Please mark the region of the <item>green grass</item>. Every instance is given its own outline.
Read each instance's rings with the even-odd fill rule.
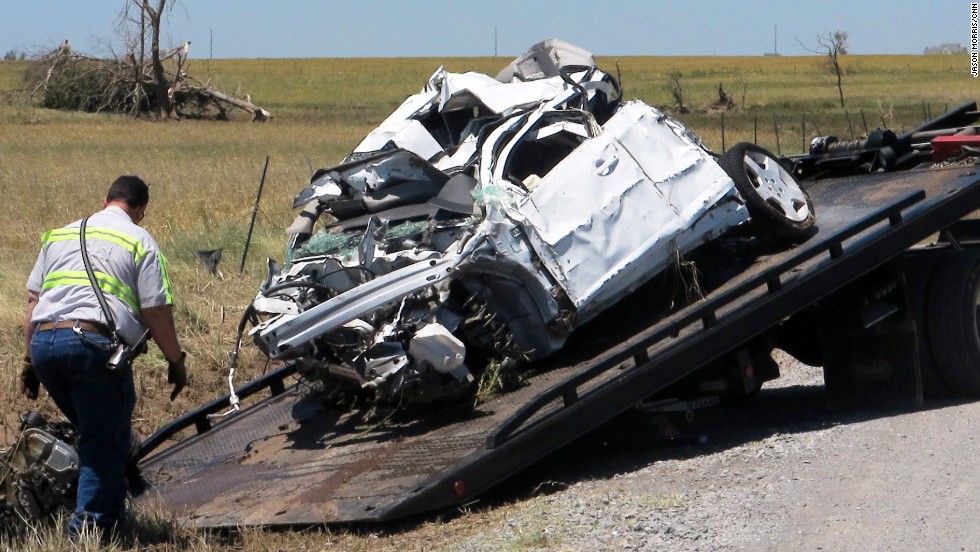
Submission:
[[[172,261],[180,336],[189,353],[190,386],[174,404],[168,401],[164,362],[157,351],[138,362],[139,401],[135,425],[145,434],[189,409],[224,393],[227,360],[240,314],[264,277],[265,257],[282,258],[286,226],[292,221],[291,200],[309,179],[309,167],[333,165],[407,96],[417,92],[440,64],[456,72],[472,70],[494,74],[511,60],[502,58],[378,59],[230,60],[193,61],[189,73],[237,95],[251,94],[252,101],[274,113],[270,123],[136,120],[113,115],[52,112],[33,108],[21,102],[23,62],[0,62],[0,192],[4,202],[0,230],[0,393],[12,414],[37,406],[18,395],[13,383],[23,353],[22,326],[25,281],[36,256],[40,233],[98,210],[107,186],[118,174],[139,174],[150,184],[152,200],[145,223]],[[840,108],[832,80],[815,57],[644,57],[600,58],[600,66],[621,77],[626,98],[638,98],[660,107],[671,108],[666,76],[679,71],[687,105],[695,112],[676,116],[716,150],[722,150],[721,113],[702,109],[716,99],[719,83],[740,105],[725,114],[725,145],[752,138],[756,123],[759,143],[775,151],[774,115],[780,128],[781,153],[798,153],[809,137],[818,133],[848,136],[847,115],[857,133],[863,132],[862,111],[870,127],[911,128],[922,120],[924,109],[934,114],[977,97],[976,79],[969,77],[967,56],[848,56],[844,59],[846,112]],[[238,270],[257,188],[266,156],[270,163],[245,272]],[[223,280],[208,275],[195,257],[195,250],[224,248]],[[266,366],[253,347],[246,347],[241,363],[239,383],[259,374]],[[209,550],[223,548],[214,541],[186,538],[176,549]],[[8,417],[2,429],[8,440],[12,430]],[[809,123],[805,133],[801,125],[804,112]]]

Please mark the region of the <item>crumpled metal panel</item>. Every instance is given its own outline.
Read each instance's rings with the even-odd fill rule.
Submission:
[[[556,77],[527,82],[503,83],[485,75],[474,73],[465,73],[461,74],[447,73],[444,85],[441,91],[440,111],[446,111],[473,108],[478,102],[494,113],[501,113],[516,106],[536,104],[553,97],[563,91],[565,84],[560,77]]]
[[[467,110],[478,108],[487,110],[495,114],[500,114],[517,106],[530,106],[552,98],[563,92],[566,87],[564,81],[559,77],[523,82],[503,83],[489,76],[474,72],[460,73],[451,73],[440,67],[431,77],[423,91],[408,98],[355,148],[353,152],[368,152],[380,150],[392,143],[431,161],[445,151],[419,122],[410,118],[434,108],[440,112]]]
[[[613,135],[628,149],[629,153],[674,210],[683,218],[702,212],[704,197],[716,194],[719,189],[733,186],[729,177],[707,152],[689,139],[685,129],[658,110],[641,102],[634,101],[629,103],[604,125],[604,129]]]
[[[387,121],[370,133],[354,151],[359,151],[363,152],[380,150],[392,144],[402,149],[413,152],[426,160],[430,160],[442,153],[443,149],[419,121],[412,119],[408,120],[397,120]]]
[[[582,144],[544,177],[530,195],[521,201],[518,209],[537,253],[580,311],[591,311],[598,295],[613,296],[635,281],[635,271],[655,273],[663,269],[678,250],[683,251],[706,234],[715,236],[748,218],[737,203],[721,201],[734,190],[731,180],[707,154],[668,125],[663,114],[640,102],[632,102],[619,111],[604,127],[602,134]],[[722,211],[711,217],[704,214],[717,209]]]
[[[426,140],[411,135],[415,130],[414,126],[409,132],[406,124],[414,115],[426,111],[437,96],[437,90],[427,83],[426,89],[419,93],[409,97],[375,129],[366,136],[358,146],[354,148],[352,152],[369,152],[382,150],[393,138],[401,133],[405,135],[402,146],[403,148],[418,154],[422,157],[428,159],[424,151],[417,151],[410,147]],[[442,69],[441,66],[430,79],[430,85]],[[428,138],[432,139],[431,135],[426,131]]]
[[[388,152],[375,154],[364,160],[345,163],[318,171],[307,186],[294,198],[293,207],[308,206],[311,201],[327,202],[344,194],[349,187],[361,194],[377,191],[409,181],[429,181],[441,183],[446,181],[448,177],[416,153],[408,150],[399,149]]]
[[[510,82],[516,80],[529,80],[558,75],[560,70],[565,67],[576,66],[595,67],[597,63],[594,56],[591,52],[557,39],[549,39],[536,44],[523,54],[517,58],[497,75],[497,80],[504,82]]]
[[[467,249],[457,254],[448,254],[445,258],[412,264],[355,287],[295,316],[282,315],[256,327],[253,331],[266,345],[270,358],[276,358],[293,348],[302,346],[319,336],[385,304],[390,304],[428,285],[434,285],[450,276],[452,268],[470,253]]]

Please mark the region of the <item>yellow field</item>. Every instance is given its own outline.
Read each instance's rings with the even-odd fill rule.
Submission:
[[[171,259],[177,300],[178,327],[189,354],[190,387],[174,404],[166,400],[165,364],[156,349],[139,361],[137,427],[145,434],[184,411],[224,393],[227,357],[239,316],[263,278],[266,256],[281,260],[292,199],[309,178],[309,169],[334,164],[408,95],[417,92],[439,64],[454,72],[472,70],[494,74],[511,60],[502,58],[440,59],[193,60],[188,72],[230,93],[251,95],[252,101],[274,113],[270,123],[136,120],[117,116],[52,112],[28,107],[17,92],[24,63],[0,61],[0,133],[0,193],[4,203],[0,229],[0,398],[9,404],[0,446],[12,439],[11,416],[40,404],[49,414],[54,412],[47,402],[32,404],[16,393],[15,379],[23,353],[22,330],[24,283],[35,258],[40,233],[98,210],[107,185],[119,174],[138,174],[151,184],[151,202],[145,224]],[[847,119],[856,135],[864,132],[862,116],[871,129],[885,124],[897,130],[912,128],[924,118],[978,97],[978,81],[968,75],[968,56],[848,56],[843,60],[846,113],[838,104],[837,91],[817,56],[805,57],[644,57],[600,58],[600,66],[620,76],[626,95],[669,110],[673,102],[667,88],[668,74],[679,72],[690,114],[676,116],[716,150],[722,150],[721,113],[702,109],[716,99],[719,84],[738,102],[737,110],[725,112],[725,144],[754,139],[776,151],[773,117],[780,128],[779,148],[783,154],[799,153],[810,137],[822,134],[849,135]],[[238,271],[253,203],[266,156],[271,159],[245,274]],[[196,250],[224,248],[223,279],[209,277],[195,257]],[[263,364],[253,350],[245,359],[241,383],[263,370]],[[221,549],[217,541],[190,539],[172,549]]]

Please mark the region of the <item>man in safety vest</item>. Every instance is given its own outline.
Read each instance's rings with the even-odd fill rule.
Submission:
[[[131,419],[136,400],[131,366],[126,362],[111,370],[110,358],[121,347],[138,348],[148,331],[169,362],[168,383],[173,383],[172,401],[186,384],[185,355],[177,339],[172,310],[173,301],[166,259],[149,233],[140,227],[149,199],[148,186],[137,176],[121,176],[112,183],[104,200],[104,209],[88,218],[85,229],[85,247],[90,267],[86,267],[80,237],[81,220],[43,234],[40,254],[27,283],[28,297],[25,321],[25,334],[28,350],[21,376],[21,389],[30,399],[36,399],[42,383],[59,409],[75,426],[79,435],[80,474],[77,492],[77,507],[68,524],[69,535],[78,535],[84,528],[98,528],[105,540],[117,529],[125,513],[126,482],[124,473],[131,437]],[[90,271],[102,292],[101,301],[93,284]]]

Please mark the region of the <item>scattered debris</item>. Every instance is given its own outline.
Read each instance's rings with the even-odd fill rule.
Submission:
[[[967,102],[912,130],[899,134],[887,128],[880,128],[859,138],[844,141],[833,135],[815,137],[811,142],[808,154],[794,157],[787,161],[797,179],[806,180],[820,178],[843,177],[883,171],[906,170],[928,162],[944,162],[949,159],[965,159],[969,163],[980,147],[977,137],[980,133],[976,102]]]
[[[69,422],[49,422],[38,412],[32,411],[22,415],[20,432],[16,441],[7,449],[0,451],[0,530],[21,527],[25,524],[45,519],[63,508],[73,509],[78,479],[79,459],[74,447],[77,441],[77,433]]]
[[[197,256],[211,275],[216,275],[223,280],[223,274],[219,271],[217,267],[222,257],[223,249],[219,248],[214,250],[201,250],[197,251]]]

